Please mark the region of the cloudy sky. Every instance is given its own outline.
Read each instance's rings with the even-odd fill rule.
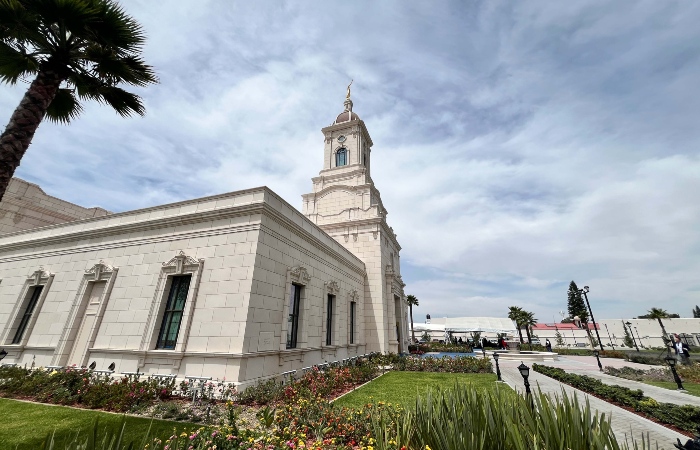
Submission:
[[[552,322],[565,307],[568,282],[591,286],[590,298],[597,318],[631,318],[656,305],[690,318],[692,307],[700,303],[700,26],[700,3],[664,1],[498,2],[339,1],[293,2],[123,0],[123,7],[143,25],[149,36],[144,58],[157,69],[161,84],[139,91],[148,107],[146,118],[122,119],[104,106],[92,105],[70,127],[43,123],[16,175],[41,185],[48,193],[82,205],[123,211],[267,184],[297,208],[321,167],[323,142],[320,131],[342,110],[346,84],[353,78],[354,109],[365,122],[373,138],[373,176],[402,247],[402,271],[407,291],[421,300],[414,316],[505,315],[510,304],[534,311],[541,322]],[[0,120],[7,120],[27,85],[0,88]]]

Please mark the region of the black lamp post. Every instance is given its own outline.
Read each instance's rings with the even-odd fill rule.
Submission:
[[[639,352],[639,348],[634,337],[634,333],[632,331],[632,326],[631,322],[627,321],[629,322],[622,322],[629,328],[630,334],[632,338],[634,344],[637,351]]]
[[[5,358],[8,353],[3,349],[1,350],[0,351],[0,361]]]
[[[534,402],[532,398],[529,381],[528,380],[530,368],[521,361],[521,365],[517,367],[523,379],[526,392],[526,397],[528,397],[530,401],[530,405],[534,408]]]
[[[593,352],[594,356],[596,357],[598,366],[601,372],[603,371],[603,369],[599,356],[599,352],[596,348]]]
[[[599,335],[598,330],[592,311],[589,301],[587,297],[587,293],[589,292],[589,288],[588,286],[584,286],[584,288],[579,291],[579,292],[583,293],[591,318],[599,345],[601,350],[603,351],[604,349]]]
[[[672,356],[667,356],[665,359],[666,363],[667,362],[670,367],[676,383],[678,388],[678,390],[685,391],[684,386],[683,388],[682,382],[676,371],[675,367],[677,362],[676,358]]]
[[[503,381],[501,375],[501,373],[498,361],[499,357],[498,353],[494,352],[493,355],[494,360],[496,364],[496,367],[497,381],[501,382]]]

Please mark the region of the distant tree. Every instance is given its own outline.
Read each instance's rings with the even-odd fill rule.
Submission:
[[[522,308],[515,306],[510,306],[509,309],[508,318],[514,321],[518,330],[519,337],[521,345],[524,341],[522,335],[522,329],[525,318],[526,312]]]
[[[428,342],[432,341],[431,340],[431,336],[430,333],[426,330],[424,330],[421,336],[421,340]]]
[[[532,327],[538,323],[537,319],[534,317],[534,313],[525,311],[523,311],[523,324],[525,328],[528,338],[528,342],[531,346],[532,342]]]
[[[692,312],[693,312],[693,317],[696,318],[700,318],[700,306],[696,305]]]
[[[406,303],[408,304],[409,308],[411,325],[412,341],[415,342],[416,340],[414,328],[414,324],[413,320],[412,311],[413,306],[417,306],[419,305],[419,301],[416,297],[412,295],[408,295],[406,298]]]
[[[556,345],[557,347],[561,347],[565,346],[565,342],[561,333],[557,330],[555,334]]]
[[[576,315],[581,319],[581,323],[588,323],[588,312],[582,295],[574,281],[571,281],[568,291],[568,306],[567,304],[569,316],[572,320]]]
[[[628,330],[627,326],[623,323],[624,335],[623,343],[626,347],[633,348],[634,346],[634,342]]]
[[[480,331],[470,332],[473,345],[478,345],[481,340],[481,333]]]
[[[573,320],[570,318],[568,317],[561,319],[561,323],[567,324],[569,323],[573,323]]]
[[[146,38],[142,27],[113,0],[1,0],[0,5],[0,81],[13,85],[32,77],[32,81],[0,137],[0,199],[31,142],[36,131],[45,116],[55,122],[68,123],[82,112],[81,101],[93,100],[110,106],[123,117],[145,113],[144,105],[137,95],[123,90],[120,86],[129,85],[142,87],[157,82],[155,72],[140,58]]]
[[[664,345],[670,350],[669,346],[670,342],[671,342],[662,320],[662,319],[666,318],[670,318],[671,315],[665,310],[661,308],[652,307],[645,316],[639,318],[656,319],[661,327],[662,333],[662,338]]]

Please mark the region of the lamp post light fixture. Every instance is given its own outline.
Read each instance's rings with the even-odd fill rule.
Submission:
[[[532,398],[529,381],[528,382],[530,368],[521,361],[521,364],[518,369],[522,377],[523,377],[526,394],[530,401],[530,405],[534,408],[534,402]]]
[[[0,361],[6,357],[8,353],[3,349],[1,350],[0,351]]]
[[[501,373],[498,361],[499,357],[498,353],[494,351],[493,356],[494,360],[496,364],[496,367],[497,381],[501,382],[503,381],[501,375]]]
[[[664,359],[668,364],[670,367],[679,391],[685,391],[684,386],[683,388],[682,382],[676,371],[675,367],[677,362],[676,358],[672,356],[668,356]]]
[[[627,321],[622,323],[628,326],[634,345],[637,351],[639,352],[639,347],[638,347],[632,331],[632,326],[631,322]]]
[[[604,349],[599,335],[598,328],[595,321],[590,304],[587,295],[588,291],[589,293],[589,288],[588,286],[584,286],[584,288],[579,291],[579,292],[583,293],[591,318],[596,335],[601,351],[605,350]]]
[[[598,366],[601,372],[603,371],[603,369],[599,356],[599,352],[596,348],[593,352],[594,356],[596,357]]]

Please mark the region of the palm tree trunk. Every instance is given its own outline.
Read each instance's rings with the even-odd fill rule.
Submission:
[[[29,146],[38,127],[43,119],[49,105],[54,98],[63,80],[58,72],[44,67],[39,72],[22,99],[18,107],[14,111],[6,128],[0,137],[0,201],[14,173]]]
[[[527,336],[529,346],[530,345],[532,345],[532,340],[530,331],[529,326],[526,326],[525,328]]]
[[[413,305],[409,304],[410,315],[411,325],[412,343],[415,343],[416,341],[414,327],[412,312],[412,306]]]
[[[666,345],[668,354],[669,356],[671,353],[671,348],[667,343],[669,339],[665,328],[660,317],[656,317],[659,323],[663,333],[662,338],[664,345]]]
[[[522,330],[520,326],[518,324],[518,330],[520,342],[522,345],[524,342],[522,335]]]

